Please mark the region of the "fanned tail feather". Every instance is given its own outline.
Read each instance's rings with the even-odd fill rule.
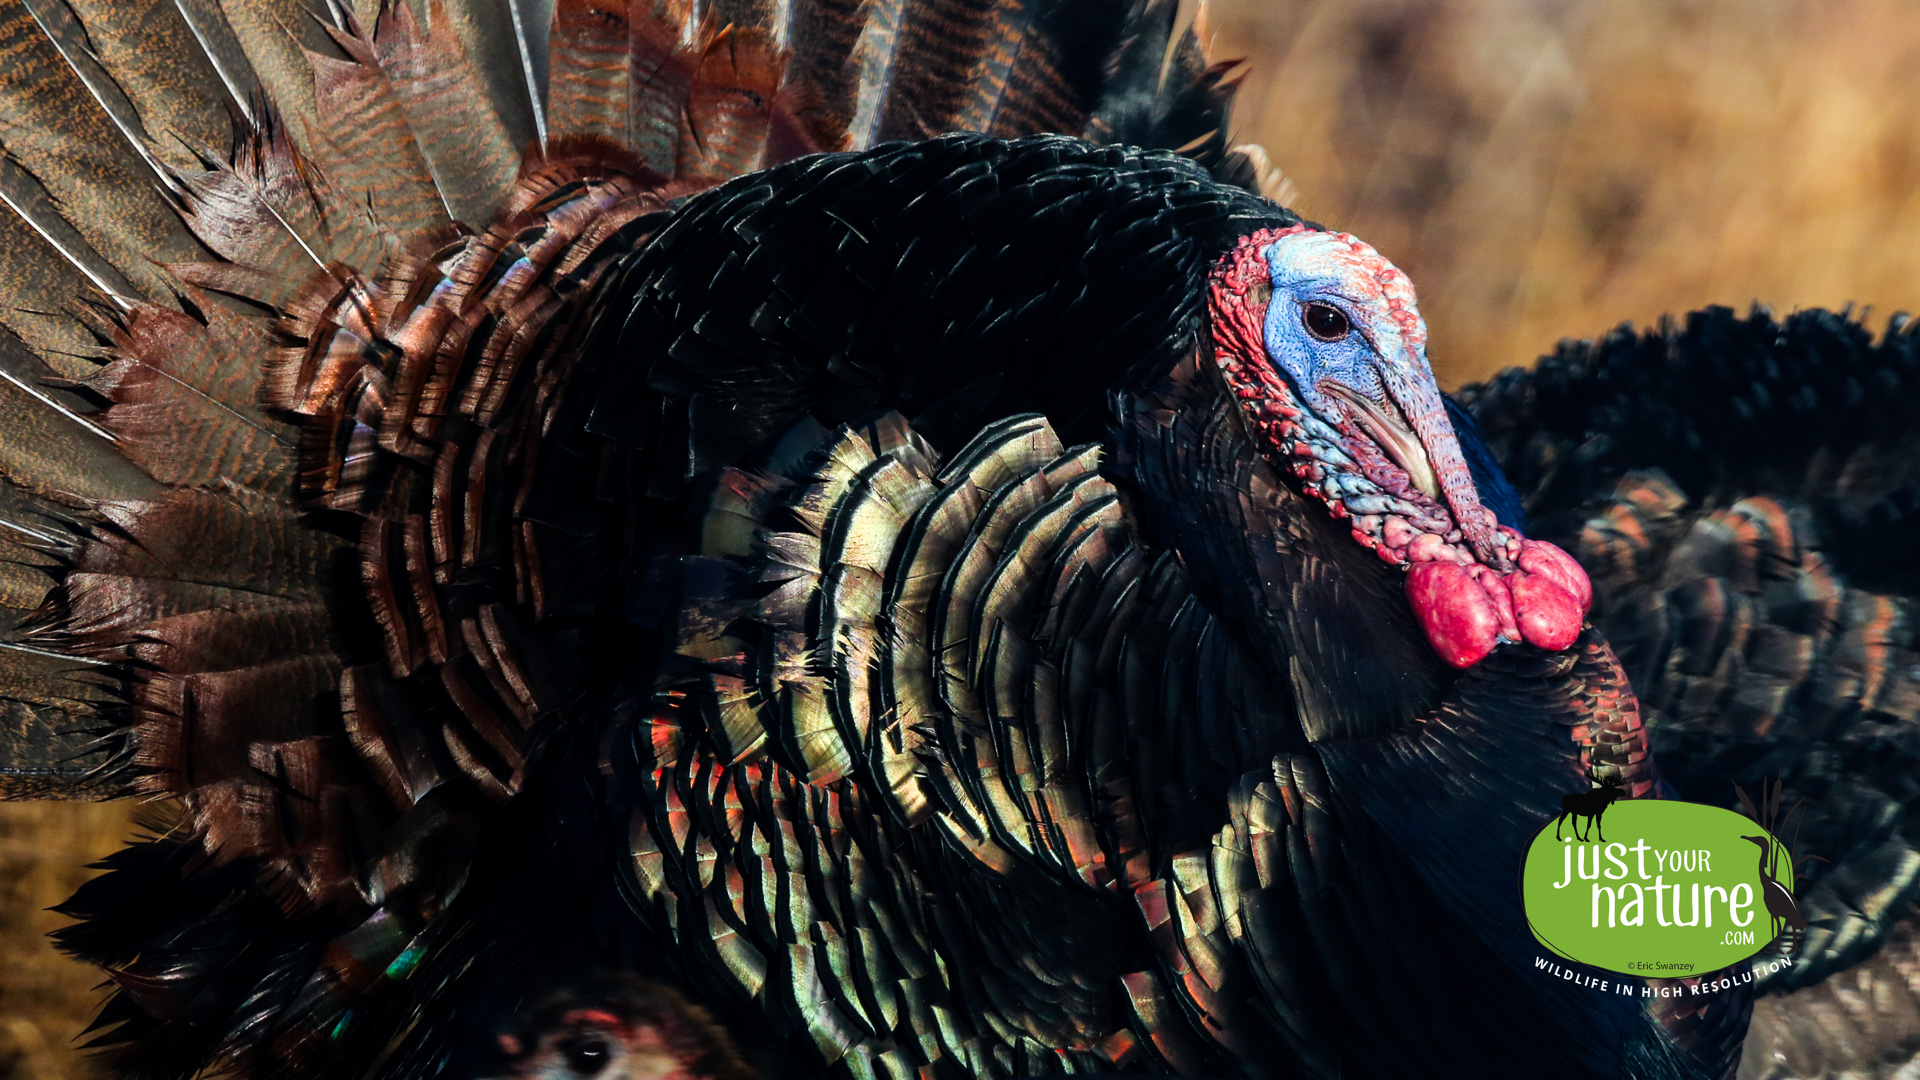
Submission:
[[[567,393],[601,282],[665,223],[677,199],[808,153],[971,129],[1009,137],[1049,130],[1165,146],[1220,165],[1232,82],[1164,0],[1115,5],[1082,0],[785,0],[697,5],[676,0],[434,0],[346,4],[290,0],[18,0],[0,7],[0,201],[0,553],[0,797],[171,796],[181,811],[157,839],[118,855],[66,910],[90,921],[63,938],[117,985],[96,1039],[128,1075],[174,1078],[211,1065],[253,1074],[323,1071],[332,1063],[425,1069],[435,1036],[362,1005],[423,988],[406,974],[450,947],[446,911],[467,880],[478,825],[512,802],[579,691],[578,658],[610,552],[558,508],[647,489],[649,470],[575,436],[584,404]]]

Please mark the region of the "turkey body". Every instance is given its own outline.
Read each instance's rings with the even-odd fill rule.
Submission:
[[[1062,3],[996,22],[969,5],[781,5],[710,13],[565,1],[554,7],[546,85],[512,108],[496,90],[514,48],[531,80],[535,42],[484,34],[468,5],[324,13],[325,55],[292,56],[266,20],[142,8],[201,53],[200,86],[242,117],[228,158],[174,161],[137,136],[129,153],[162,180],[97,205],[45,163],[13,205],[75,295],[108,305],[92,323],[10,308],[9,380],[40,410],[5,431],[10,572],[43,574],[44,604],[5,641],[7,795],[166,795],[174,810],[71,901],[63,944],[116,983],[98,1026],[124,1074],[473,1076],[520,1005],[609,968],[681,986],[727,1025],[766,1076],[933,1077],[1132,1072],[1222,1076],[1727,1076],[1738,1062],[1751,991],[1684,999],[1607,996],[1541,979],[1512,878],[1517,854],[1595,769],[1642,797],[1666,794],[1638,700],[1605,635],[1621,627],[1644,676],[1677,650],[1640,601],[1659,560],[1633,546],[1587,626],[1585,575],[1520,535],[1522,494],[1561,528],[1619,481],[1631,512],[1686,504],[1634,486],[1686,454],[1638,439],[1633,461],[1566,450],[1606,417],[1551,411],[1557,385],[1516,379],[1469,395],[1494,437],[1434,387],[1410,287],[1377,253],[1258,197],[1260,154],[1224,147],[1226,84],[1167,3],[1088,11]],[[1836,724],[1894,714],[1886,680],[1910,644],[1860,591],[1861,680],[1819,683],[1812,665],[1777,677]],[[1796,544],[1791,521],[1682,544],[1696,569]],[[124,64],[112,73],[144,115],[195,103]],[[1806,630],[1821,568],[1801,566],[1802,593],[1772,590],[1766,616]],[[1883,933],[1893,909],[1860,915],[1822,961],[1841,968]],[[1423,558],[1480,575],[1466,592],[1411,587]],[[72,76],[127,131],[87,52],[66,50]],[[1698,495],[1703,522],[1752,488],[1739,476]],[[1893,344],[1853,356],[1867,374],[1901,371]],[[160,256],[99,223],[159,229]],[[524,1068],[560,1068],[567,1048],[541,1043]],[[91,8],[83,21],[104,42],[126,28]],[[1358,266],[1352,297],[1314,275]],[[1718,704],[1686,713],[1699,726],[1742,714]],[[1590,567],[1619,552],[1579,536]],[[34,15],[54,47],[67,23]]]
[[[1017,143],[958,137],[800,162],[735,182],[689,203],[611,273],[596,306],[621,316],[590,339],[554,413],[579,427],[546,426],[536,521],[576,523],[542,596],[579,643],[582,724],[545,753],[560,793],[549,824],[575,868],[613,866],[612,920],[637,919],[623,964],[681,979],[777,1034],[799,1069],[899,1075],[929,1067],[1000,1076],[1135,1063],[1208,1074],[1301,1066],[1334,1075],[1411,1070],[1706,1074],[1739,1038],[1740,999],[1712,1019],[1697,1062],[1635,1001],[1613,1010],[1499,989],[1529,956],[1520,913],[1496,882],[1581,769],[1606,764],[1650,785],[1630,695],[1599,638],[1558,657],[1525,648],[1461,679],[1437,661],[1403,606],[1398,575],[1263,460],[1208,360],[1204,278],[1235,237],[1289,218],[1176,159],[1048,138]],[[647,492],[640,510],[600,497],[608,489]],[[1491,1013],[1461,1005],[1480,994],[1506,1005]]]
[[[436,391],[353,380],[327,363],[364,332],[351,287],[292,301],[309,344],[272,391],[307,423],[305,498],[352,516],[372,622],[340,680],[349,740],[399,813],[369,888],[324,862],[349,853],[310,839],[368,812],[300,773],[299,741],[255,742],[247,768],[215,780],[218,721],[183,728],[155,707],[138,733],[173,747],[215,832],[246,838],[265,799],[281,831],[260,851],[295,918],[262,917],[294,956],[319,919],[348,926],[303,982],[281,988],[274,1021],[327,1029],[326,1059],[374,1058],[397,1041],[403,1069],[429,1069],[443,1046],[481,1045],[502,991],[606,960],[697,988],[779,1071],[1011,1075],[1135,1066],[1206,1074],[1447,1072],[1708,1075],[1738,1046],[1740,998],[1685,1047],[1635,1000],[1613,1008],[1504,989],[1532,953],[1502,875],[1583,769],[1616,767],[1644,793],[1653,782],[1629,691],[1597,635],[1558,655],[1518,645],[1461,676],[1436,659],[1402,600],[1400,576],[1266,460],[1211,361],[1206,278],[1240,236],[1294,219],[1179,158],[1059,139],[954,138],[802,160],[734,181],[676,207],[638,197],[599,212],[627,229],[586,231],[549,259],[597,269],[593,287],[515,309],[581,345],[520,377],[478,364],[437,395],[467,405],[433,454],[366,449],[369,432],[417,431]],[[428,298],[500,255],[485,245],[364,300],[390,328],[420,327]],[[151,932],[101,903],[139,888],[110,874],[76,899],[75,948]],[[196,912],[197,933],[146,942],[132,970],[186,971],[231,922]],[[261,511],[224,492],[176,496],[192,512],[254,524]],[[238,992],[261,951],[205,979],[204,1000]],[[424,988],[432,1032],[377,1004]],[[278,777],[293,799],[249,792],[259,775]],[[201,1034],[164,1018],[150,1039]],[[237,707],[201,694],[209,721]]]

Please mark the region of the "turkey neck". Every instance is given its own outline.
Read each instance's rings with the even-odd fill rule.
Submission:
[[[1349,526],[1297,491],[1296,480],[1264,458],[1204,344],[1157,383],[1122,400],[1116,413],[1114,469],[1138,494],[1143,530],[1162,546],[1182,552],[1204,604],[1227,623],[1289,702],[1293,724],[1308,741],[1386,734],[1435,708],[1453,675],[1437,663],[1403,597],[1403,574],[1354,542]]]

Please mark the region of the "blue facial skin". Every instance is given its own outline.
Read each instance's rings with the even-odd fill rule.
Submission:
[[[1375,402],[1385,405],[1389,398],[1379,369],[1383,361],[1373,349],[1358,312],[1361,306],[1338,293],[1338,279],[1307,275],[1277,260],[1274,245],[1264,251],[1274,289],[1263,327],[1263,344],[1269,357],[1291,382],[1302,401],[1329,423],[1336,414],[1345,415],[1317,389],[1321,380],[1330,379]],[[1481,500],[1507,526],[1524,530],[1525,519],[1519,498],[1469,416],[1450,399],[1442,397]],[[1353,328],[1345,338],[1334,342],[1321,341],[1306,330],[1302,316],[1305,304],[1316,301],[1329,304],[1344,312]]]
[[[1368,400],[1384,405],[1389,399],[1378,368],[1382,361],[1373,349],[1358,304],[1339,293],[1339,279],[1304,274],[1277,258],[1276,245],[1271,245],[1262,253],[1269,265],[1273,291],[1263,327],[1264,346],[1269,358],[1290,380],[1303,402],[1328,423],[1345,413],[1318,390],[1320,381],[1331,379]],[[1323,341],[1310,334],[1303,321],[1304,305],[1317,301],[1336,307],[1346,315],[1353,329],[1339,341]]]

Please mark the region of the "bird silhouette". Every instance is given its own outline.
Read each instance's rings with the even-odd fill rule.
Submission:
[[[1804,931],[1808,924],[1790,890],[1768,874],[1767,860],[1772,844],[1771,837],[1743,836],[1742,838],[1756,844],[1760,849],[1758,864],[1761,894],[1767,910],[1773,919],[1773,934],[1776,938],[1780,934],[1782,922],[1797,931]]]

